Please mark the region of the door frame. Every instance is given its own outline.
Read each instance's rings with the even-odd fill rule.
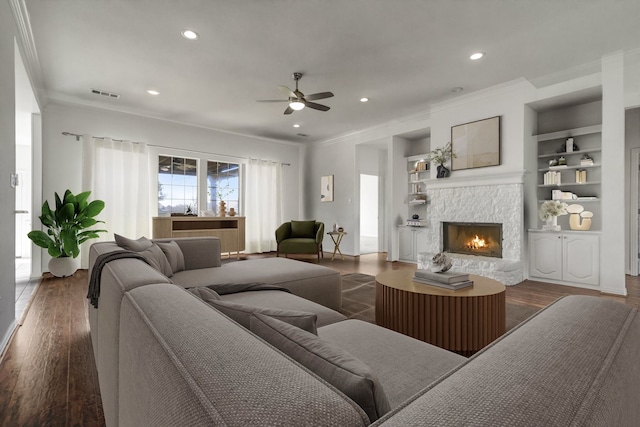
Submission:
[[[639,220],[640,200],[639,196],[640,186],[639,182],[640,176],[640,148],[631,148],[631,155],[630,188],[630,208],[628,223],[629,221],[629,269],[628,273],[635,276],[639,275],[639,269],[638,265],[640,261],[638,256],[639,250]]]

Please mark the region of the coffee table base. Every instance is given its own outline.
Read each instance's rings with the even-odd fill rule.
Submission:
[[[410,292],[386,286],[376,282],[376,324],[466,356],[472,355],[505,333],[506,314],[505,309],[505,292],[487,295],[461,297]]]

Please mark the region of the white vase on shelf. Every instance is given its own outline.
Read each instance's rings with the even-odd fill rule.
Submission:
[[[549,219],[547,219],[545,225],[543,225],[542,229],[546,231],[560,231],[561,227],[557,224],[557,216],[553,216]]]

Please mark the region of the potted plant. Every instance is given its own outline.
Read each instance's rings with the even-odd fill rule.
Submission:
[[[450,159],[458,157],[454,154],[450,140],[444,147],[439,147],[433,150],[428,153],[429,158],[432,163],[438,164],[437,169],[437,178],[441,178],[448,177],[450,173],[449,169],[444,166]]]
[[[100,200],[95,200],[89,203],[87,199],[91,192],[87,191],[74,195],[70,190],[66,190],[62,199],[55,192],[55,210],[51,210],[48,201],[45,201],[42,207],[42,213],[39,218],[41,222],[47,229],[46,233],[40,230],[35,230],[28,233],[28,237],[38,246],[47,249],[49,254],[52,258],[49,263],[49,270],[55,277],[64,277],[72,275],[78,269],[74,260],[80,253],[80,245],[89,239],[98,238],[100,233],[107,230],[88,229],[98,223],[104,223],[93,218],[104,209],[104,202]]]
[[[539,218],[547,222],[543,226],[543,230],[554,231],[558,231],[562,228],[557,224],[557,217],[561,215],[568,215],[567,207],[568,207],[567,203],[556,200],[547,200],[540,206],[539,211]]]

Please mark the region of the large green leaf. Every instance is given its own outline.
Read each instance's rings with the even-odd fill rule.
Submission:
[[[54,196],[55,200],[56,211],[59,210],[63,203],[59,196],[57,192],[53,194],[55,195]]]
[[[52,242],[52,243],[48,248],[48,253],[52,258],[56,258],[61,256],[63,253],[59,247]]]
[[[65,203],[61,208],[57,210],[56,214],[56,218],[59,224],[61,225],[66,222],[73,221],[75,218],[75,208],[73,203]]]
[[[54,242],[47,234],[39,230],[35,230],[28,233],[28,237],[38,246],[44,248],[48,248],[50,244]]]
[[[54,226],[56,219],[55,221],[55,216],[53,212],[51,210],[49,206],[48,201],[45,201],[42,207],[42,214],[40,217],[40,219],[43,224],[44,225],[48,227]]]
[[[80,219],[80,217],[77,218],[81,229],[82,227],[83,229],[91,227],[97,223],[99,222],[93,218],[86,218]]]
[[[88,217],[93,217],[97,215],[104,209],[105,205],[104,201],[98,200],[93,200],[82,213]]]
[[[62,230],[60,233],[60,237],[62,241],[63,245],[63,249],[66,254],[74,258],[78,256],[79,252],[79,243],[78,238],[76,232],[72,228],[68,230]]]

